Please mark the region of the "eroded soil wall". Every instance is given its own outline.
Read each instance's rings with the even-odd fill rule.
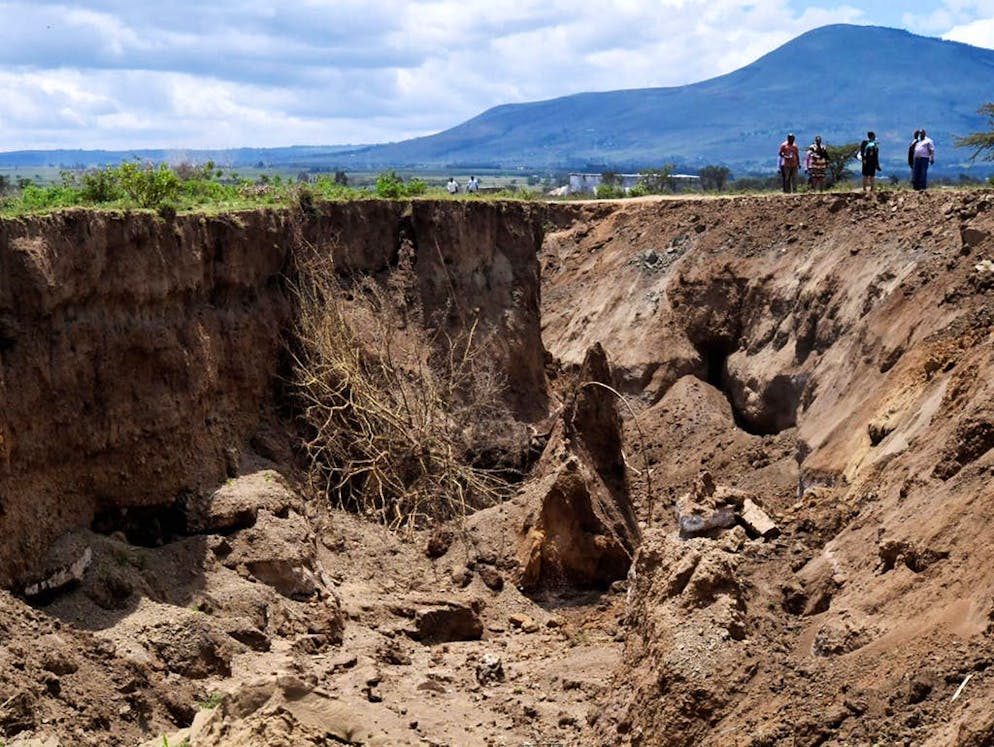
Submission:
[[[236,470],[242,452],[277,406],[276,395],[286,372],[284,339],[293,316],[294,298],[287,281],[299,252],[330,252],[341,271],[387,272],[403,250],[415,254],[411,292],[428,311],[471,301],[473,317],[496,330],[504,342],[498,352],[508,372],[512,404],[523,419],[543,409],[545,390],[538,314],[539,282],[536,256],[541,240],[540,217],[526,205],[371,201],[321,204],[306,211],[267,210],[213,216],[185,215],[168,222],[152,214],[75,211],[0,221],[0,538],[0,585],[9,586],[34,566],[51,542],[67,529],[91,524],[95,517],[133,507],[166,506],[186,494],[215,486]]]

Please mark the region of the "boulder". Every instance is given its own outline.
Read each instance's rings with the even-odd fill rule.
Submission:
[[[478,612],[479,604],[467,604],[451,601],[446,601],[416,609],[414,613],[413,627],[406,631],[410,637],[423,643],[442,643],[456,641],[478,640],[482,637],[483,625]]]
[[[84,536],[78,533],[71,533],[65,535],[55,542],[47,553],[44,561],[23,587],[23,595],[28,598],[50,595],[79,583],[92,562],[93,554],[91,546]]]
[[[259,511],[265,510],[272,514],[282,514],[295,503],[294,496],[279,473],[273,470],[263,470],[229,480],[210,495],[191,498],[186,507],[187,530],[192,533],[219,533],[252,526],[255,522]]]

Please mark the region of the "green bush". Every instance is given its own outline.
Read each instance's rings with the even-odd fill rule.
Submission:
[[[626,197],[626,194],[623,188],[614,186],[610,184],[601,184],[596,187],[595,195],[596,199],[614,199]]]
[[[81,181],[80,196],[85,203],[103,203],[112,202],[121,198],[123,194],[114,169],[106,168],[88,170],[82,174]]]
[[[78,204],[80,197],[78,191],[71,187],[56,185],[45,187],[29,184],[21,192],[20,202],[23,209],[30,210],[48,209],[58,207],[63,207]]]
[[[180,190],[181,182],[174,172],[164,163],[156,166],[150,162],[143,162],[137,159],[119,165],[115,171],[119,184],[127,196],[142,208],[155,208],[177,197]]]
[[[413,178],[406,182],[393,170],[389,170],[378,175],[376,183],[376,194],[380,197],[393,199],[403,197],[410,197],[424,194],[427,190],[427,184],[420,179]]]
[[[376,192],[377,196],[385,198],[396,198],[401,196],[403,187],[402,181],[395,171],[392,170],[379,174],[376,181]]]

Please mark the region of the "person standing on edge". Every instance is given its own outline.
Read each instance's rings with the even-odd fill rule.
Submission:
[[[926,130],[922,129],[919,131],[920,137],[914,151],[914,157],[912,183],[913,187],[916,191],[924,191],[927,187],[927,174],[928,166],[934,163],[934,156],[935,150],[933,141],[926,134]]]
[[[859,155],[862,162],[862,183],[863,191],[866,192],[868,187],[870,192],[874,191],[875,176],[876,172],[881,170],[879,163],[879,147],[875,137],[875,133],[871,131],[867,133],[867,139],[861,142],[859,150]]]
[[[451,195],[457,194],[459,190],[459,186],[458,182],[453,178],[455,177],[450,177],[446,185],[447,192]]]
[[[466,186],[466,191],[471,194],[477,193],[479,188],[479,183],[475,176],[471,176]]]
[[[816,136],[813,144],[809,146],[806,153],[805,168],[810,177],[812,188],[818,191],[824,191],[824,184],[828,163],[828,152],[822,144],[821,137]]]
[[[793,133],[787,135],[787,140],[780,145],[779,152],[779,158],[782,181],[783,193],[792,193],[796,191],[796,177],[800,162],[799,150],[795,144],[795,137]]]
[[[920,134],[920,130],[916,129],[913,134],[913,138],[908,148],[908,154],[907,159],[909,168],[913,171],[914,165],[915,150],[919,140]]]

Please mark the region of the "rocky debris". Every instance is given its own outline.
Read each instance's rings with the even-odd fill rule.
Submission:
[[[191,727],[167,736],[169,744],[181,744],[184,740],[193,745],[203,744],[218,747],[238,747],[249,744],[264,744],[270,747],[316,747],[327,744],[329,739],[336,743],[384,747],[391,743],[386,736],[387,729],[398,733],[403,727],[399,719],[389,712],[357,699],[337,699],[317,688],[314,681],[289,674],[242,684],[237,690],[224,696],[216,708],[199,711]],[[162,747],[162,737],[145,743],[144,747]]]
[[[944,550],[939,550],[904,540],[886,539],[880,543],[878,550],[880,561],[876,571],[881,574],[886,573],[899,566],[903,566],[915,573],[920,573],[939,561],[947,559],[950,553]]]
[[[484,585],[488,587],[491,591],[500,592],[504,586],[504,579],[501,573],[497,569],[490,565],[478,565],[477,572]]]
[[[681,538],[706,537],[716,538],[739,522],[753,535],[766,539],[773,539],[779,535],[779,528],[749,493],[724,486],[717,486],[711,474],[705,470],[698,475],[690,491],[684,494],[676,501],[675,510]]]
[[[751,498],[746,498],[743,502],[740,517],[742,524],[752,533],[766,539],[776,538],[780,533],[778,526]]]
[[[963,419],[957,426],[951,437],[946,444],[940,461],[933,470],[934,476],[946,481],[957,474],[966,465],[976,460],[994,448],[994,411],[982,411]]]
[[[294,496],[281,475],[274,470],[266,469],[229,479],[213,493],[203,496],[195,496],[189,499],[186,506],[187,530],[191,533],[225,533],[254,525],[259,511],[264,510],[273,515],[282,515],[296,503]]]
[[[431,532],[425,548],[425,555],[429,558],[437,558],[446,554],[454,539],[454,534],[450,528],[442,526],[435,529]]]
[[[508,621],[512,629],[518,629],[525,633],[534,633],[539,631],[540,627],[536,621],[529,615],[522,613],[514,613],[509,616]]]
[[[274,588],[280,594],[291,599],[306,599],[323,592],[324,586],[320,578],[315,553],[313,536],[306,520],[292,510],[284,519],[262,508],[258,513],[255,525],[241,531],[231,540],[231,551],[220,560],[224,565]]]
[[[607,587],[612,581],[625,577],[640,535],[628,492],[624,459],[621,448],[621,423],[614,396],[610,390],[611,374],[605,352],[598,343],[589,349],[579,376],[579,384],[564,408],[536,470],[539,475],[522,527],[518,558],[522,570],[519,583],[525,589],[536,589],[545,586]]]
[[[426,644],[436,644],[457,641],[479,640],[483,633],[483,624],[479,614],[484,604],[479,600],[473,600],[467,603],[463,603],[450,600],[423,601],[413,608],[402,606],[395,608],[395,612],[412,619],[413,625],[404,631],[413,639]]]
[[[28,580],[23,587],[23,595],[28,598],[48,596],[80,582],[92,563],[93,553],[87,538],[79,533],[68,533],[55,542],[50,548],[42,564]]]
[[[242,648],[216,624],[209,616],[186,610],[176,609],[173,619],[160,621],[136,631],[135,640],[143,645],[161,661],[167,670],[191,679],[202,679],[212,676],[228,677],[231,672],[231,659]]]
[[[498,656],[488,652],[481,657],[476,667],[475,674],[476,679],[479,684],[485,686],[505,680],[505,674],[502,659]]]
[[[811,649],[813,655],[819,657],[831,657],[853,652],[866,645],[879,635],[879,631],[873,627],[850,620],[843,619],[827,622],[817,630]]]

